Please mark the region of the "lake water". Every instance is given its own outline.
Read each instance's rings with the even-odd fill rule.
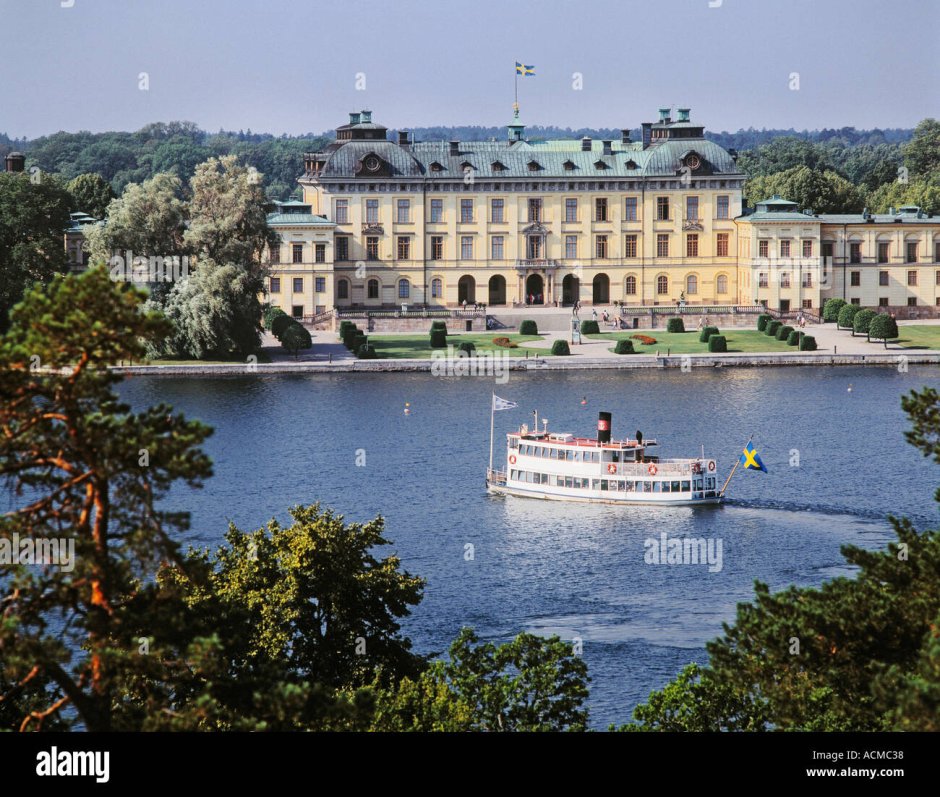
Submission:
[[[632,436],[636,429],[659,441],[661,456],[695,456],[703,444],[724,477],[751,433],[769,474],[737,471],[725,506],[690,508],[610,507],[486,495],[491,378],[438,378],[425,374],[352,374],[201,379],[134,377],[120,390],[135,407],[164,401],[217,429],[205,447],[215,462],[215,476],[202,491],[175,491],[171,506],[193,514],[187,542],[214,547],[221,542],[229,520],[244,529],[255,528],[274,516],[283,519],[289,506],[318,500],[356,522],[381,514],[405,569],[428,580],[425,598],[403,626],[420,653],[442,652],[462,626],[473,626],[482,638],[503,642],[521,631],[581,639],[591,678],[591,724],[598,728],[627,721],[635,705],[692,661],[705,661],[704,642],[720,635],[722,622],[733,620],[736,604],[751,599],[755,578],[777,589],[791,584],[812,585],[849,572],[838,549],[846,543],[879,548],[892,538],[887,513],[908,515],[922,527],[936,525],[937,505],[931,500],[940,472],[902,439],[908,422],[900,407],[900,395],[923,385],[940,386],[936,368],[909,369],[781,368],[512,374],[508,384],[495,386],[498,395],[519,403],[519,409],[496,413],[496,464],[505,466],[504,433],[531,419],[531,409],[550,420],[550,429],[592,436],[599,410],[612,411],[614,437]],[[646,564],[644,541],[661,534],[722,541],[722,569]],[[365,453],[365,467],[355,465],[359,450]],[[466,544],[473,544],[473,560],[465,559]]]

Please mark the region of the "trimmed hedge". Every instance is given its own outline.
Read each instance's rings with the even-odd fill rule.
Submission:
[[[359,359],[377,359],[377,352],[372,344],[365,343],[357,349],[356,354]]]
[[[822,317],[824,322],[837,322],[840,310],[848,303],[844,299],[838,298],[831,298],[826,300],[823,309]]]
[[[443,348],[447,345],[446,330],[437,328],[438,329],[432,329],[430,333],[430,346],[433,348]]]
[[[870,339],[883,340],[886,349],[888,340],[897,339],[899,336],[898,326],[894,318],[887,314],[878,314],[871,322],[868,333]]]
[[[446,336],[448,334],[446,325],[446,321],[441,320],[432,321],[430,331],[432,332],[435,330],[442,330]]]
[[[708,341],[708,351],[711,353],[722,353],[728,351],[726,337],[722,335],[712,335]]]
[[[707,326],[702,329],[699,338],[699,342],[707,343],[711,336],[719,334],[719,329],[714,326]]]
[[[309,331],[300,324],[292,319],[293,323],[282,333],[280,340],[283,348],[296,357],[298,351],[304,349],[309,349],[312,345],[312,340]]]
[[[263,314],[263,325],[265,329],[270,330],[273,320],[280,315],[286,315],[284,311],[279,307],[275,306],[271,306],[266,308]]]
[[[764,332],[768,323],[773,320],[773,316],[769,314],[759,314],[757,321],[757,327],[758,331]]]
[[[345,347],[353,352],[353,342],[355,337],[361,333],[357,326],[353,325],[346,328],[343,334],[342,340]]]
[[[804,335],[803,336],[799,347],[801,351],[813,351],[817,350],[817,344],[814,336]]]
[[[568,342],[564,340],[556,340],[552,346],[551,353],[556,356],[567,356],[571,354]],[[597,322],[583,322],[586,323],[595,323],[595,327]]]
[[[351,351],[354,353],[358,352],[359,348],[367,343],[368,339],[366,335],[360,331],[357,330],[357,332],[354,336],[352,342]]]
[[[287,328],[297,323],[292,317],[286,314],[276,315],[272,322],[270,330],[275,337],[279,340]]]
[[[635,353],[632,341],[628,339],[622,339],[617,341],[614,351],[617,354],[631,354]]]
[[[767,325],[764,331],[766,335],[770,337],[774,337],[778,329],[783,325],[781,321],[777,320],[771,320]]]
[[[585,320],[581,322],[580,334],[585,335],[593,335],[600,334],[600,330],[598,322],[595,320]]]
[[[793,329],[789,334],[787,338],[787,344],[791,346],[795,346],[799,345],[801,332],[798,330]]]
[[[857,313],[853,320],[853,335],[857,333],[860,334],[868,335],[871,322],[878,314],[875,310],[866,308]]]
[[[791,333],[794,331],[793,327],[788,325],[784,325],[779,328],[775,334],[775,338],[780,341],[786,341]]]
[[[474,343],[471,341],[461,341],[457,347],[458,351],[467,353],[468,355],[474,352],[476,348]]]
[[[520,335],[538,335],[538,330],[536,320],[524,320],[520,323],[519,332]]]
[[[670,333],[684,333],[685,331],[684,323],[682,318],[670,318],[667,323],[667,327],[666,331]]]
[[[855,315],[862,310],[861,306],[853,304],[846,304],[840,309],[837,320],[837,328],[853,329]]]

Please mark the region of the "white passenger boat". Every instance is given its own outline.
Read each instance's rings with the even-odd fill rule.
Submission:
[[[659,444],[655,440],[645,440],[639,432],[636,439],[611,440],[611,413],[600,412],[596,438],[577,437],[569,433],[553,433],[548,430],[548,421],[543,419],[540,430],[537,413],[532,431],[524,423],[518,431],[507,434],[506,470],[488,469],[486,483],[489,493],[555,500],[664,506],[718,504],[722,501],[723,489],[717,482],[718,468],[716,459],[703,456],[691,458],[662,458],[648,451]]]

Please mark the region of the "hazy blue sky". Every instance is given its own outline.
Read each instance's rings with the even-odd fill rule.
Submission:
[[[707,0],[541,0],[411,0],[314,2],[310,0],[0,0],[0,77],[0,132],[31,137],[60,130],[134,130],[151,121],[190,120],[213,132],[221,127],[275,133],[319,132],[345,122],[348,111],[367,107],[390,128],[448,124],[505,124],[511,115],[514,61],[535,64],[538,76],[519,80],[523,120],[532,125],[633,127],[655,117],[659,105],[691,106],[694,119],[717,131],[744,127],[905,127],[940,113],[940,0],[723,0],[713,9]],[[149,91],[138,89],[140,72],[149,73]],[[575,72],[583,74],[583,89],[572,88]],[[793,73],[799,73],[799,91],[788,88]],[[365,75],[365,91],[356,89],[357,72]]]

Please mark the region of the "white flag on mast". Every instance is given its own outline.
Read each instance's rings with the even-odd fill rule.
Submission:
[[[500,398],[494,394],[493,396],[492,411],[508,410],[518,407],[517,403]]]

